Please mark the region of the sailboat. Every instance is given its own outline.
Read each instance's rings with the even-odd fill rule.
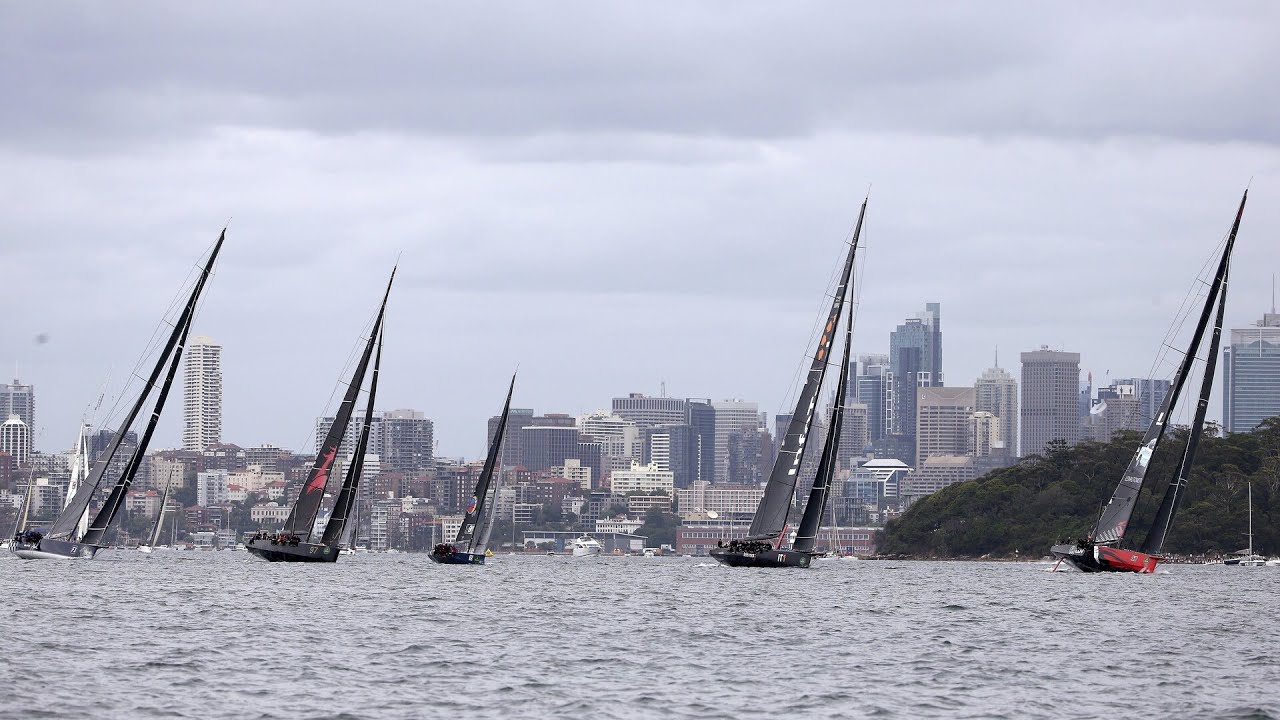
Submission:
[[[225,239],[225,227],[199,273],[192,290],[151,372],[129,412],[83,482],[55,520],[47,533],[29,531],[21,542],[14,541],[13,552],[24,559],[89,559],[106,546],[106,535],[121,508],[134,478],[139,469],[165,404],[178,368],[198,302]],[[152,390],[157,388],[158,393],[148,421],[136,447],[99,511],[85,529],[81,530],[83,519],[104,480],[108,467],[116,456],[131,426],[138,417]]]
[[[335,418],[315,459],[306,481],[280,533],[257,532],[245,546],[251,554],[270,562],[336,562],[351,510],[356,499],[371,427],[382,353],[382,324],[395,273],[393,269],[369,337]],[[311,537],[321,502],[325,494],[332,466],[349,424],[372,355],[373,365],[363,425],[340,491],[319,542],[312,542]]]
[[[163,520],[167,509],[167,504],[170,492],[170,486],[166,485],[165,489],[162,495],[159,508],[155,522],[149,535],[147,544],[137,546],[138,551],[143,553],[150,554],[158,545],[159,539],[163,524]]]
[[[781,547],[809,432],[812,425],[820,391],[822,387],[846,298],[852,287],[852,272],[867,203],[864,199],[828,315],[805,382],[801,390],[787,431],[746,537],[720,543],[708,553],[720,563],[735,567],[809,567],[813,556],[813,537],[801,538],[803,531],[815,535],[830,482],[829,475],[815,497],[813,492],[797,540],[798,546],[786,550]],[[828,435],[828,445],[833,437],[838,438],[838,431]],[[811,508],[817,514],[809,518]],[[823,462],[828,453],[824,447]],[[837,408],[844,404],[840,399]]]
[[[434,548],[430,555],[432,561],[442,564],[484,564],[487,550],[488,529],[492,528],[492,520],[485,515],[485,508],[493,475],[499,463],[501,447],[506,428],[514,387],[515,378],[513,374],[494,437],[490,443],[486,459],[472,497],[469,501],[463,521],[452,543],[441,543]],[[483,522],[488,526],[483,534],[479,531]]]
[[[1230,259],[1247,199],[1247,189],[1241,201],[1188,349],[1173,378],[1170,388],[1112,496],[1089,535],[1075,542],[1056,545],[1051,550],[1057,559],[1085,572],[1118,572],[1153,573],[1162,556],[1163,546],[1186,487],[1202,432],[1215,373],[1226,302]],[[1164,435],[1170,415],[1190,374],[1215,305],[1216,309],[1211,338],[1207,348],[1201,387],[1193,422],[1180,462],[1165,492],[1147,535],[1139,549],[1126,549],[1122,544],[1152,457]]]
[[[1267,565],[1267,558],[1255,554],[1253,544],[1252,519],[1251,482],[1248,486],[1248,546],[1245,553],[1235,558],[1230,558],[1223,561],[1223,565],[1229,565],[1249,567],[1261,567]]]

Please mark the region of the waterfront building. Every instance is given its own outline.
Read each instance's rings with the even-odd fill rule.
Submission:
[[[706,481],[696,481],[687,488],[675,490],[676,504],[680,515],[686,519],[708,515],[707,511],[714,512],[720,518],[750,520],[757,508],[763,496],[764,488],[759,485],[739,485],[723,483],[712,484]]]
[[[1078,441],[1081,427],[1078,405],[1080,353],[1050,351],[1046,345],[1039,350],[1022,353],[1021,401],[1020,424],[1021,437],[1020,448],[1023,455],[1042,454],[1049,442],[1060,441],[1072,446]]]
[[[1222,384],[1224,428],[1228,433],[1251,432],[1267,418],[1280,416],[1280,314],[1273,308],[1255,326],[1230,330],[1230,345],[1222,350],[1223,377]]]
[[[1010,457],[1018,457],[1019,423],[1018,381],[1007,371],[997,366],[985,370],[975,382],[975,410],[989,413],[999,419],[999,436],[996,440],[1000,447],[1004,448]]]
[[[655,463],[644,465],[633,463],[630,469],[623,471],[616,471],[611,475],[610,488],[614,494],[621,495],[632,493],[654,494],[660,492],[671,496],[674,490],[674,480],[672,472],[660,469]]]
[[[197,336],[189,342],[184,352],[183,393],[184,422],[183,437],[183,449],[201,452],[211,445],[222,443],[223,383],[221,360],[222,346],[215,344],[209,337]]]

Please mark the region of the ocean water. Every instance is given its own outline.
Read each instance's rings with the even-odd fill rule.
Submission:
[[[436,566],[423,555],[357,555],[330,565],[266,564],[239,552],[168,552],[149,556],[113,550],[90,562],[24,562],[6,554],[0,561],[0,715],[5,718],[713,718],[1280,718],[1280,567],[1171,566],[1155,576],[1050,574],[1046,563],[820,561],[809,571],[730,569],[696,558],[498,556],[482,567]]]

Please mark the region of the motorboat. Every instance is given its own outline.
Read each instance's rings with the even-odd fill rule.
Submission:
[[[572,546],[572,553],[574,557],[595,556],[601,555],[603,551],[603,547],[598,541],[588,534],[584,534],[573,541]]]

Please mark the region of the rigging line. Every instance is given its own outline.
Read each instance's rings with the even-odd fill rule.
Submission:
[[[346,360],[339,372],[337,379],[331,389],[331,393],[325,403],[321,414],[315,418],[308,433],[301,444],[294,446],[306,448],[303,454],[313,454],[317,451],[315,446],[318,429],[317,421],[329,418],[333,407],[333,403],[340,388],[349,387],[350,382],[344,378],[350,378],[357,359],[362,352],[377,316],[376,310],[357,335],[357,339],[352,345]],[[368,391],[360,390],[362,394]]]

